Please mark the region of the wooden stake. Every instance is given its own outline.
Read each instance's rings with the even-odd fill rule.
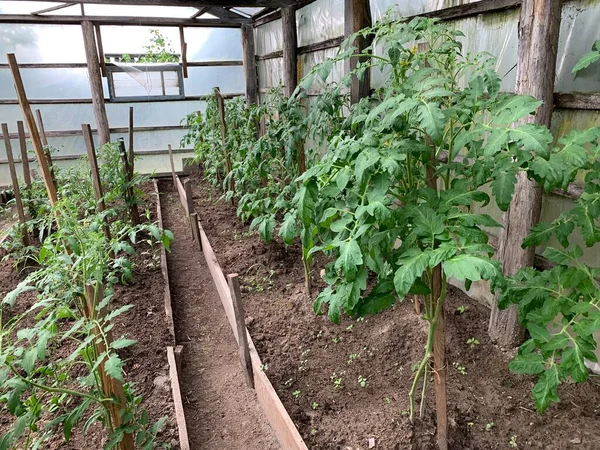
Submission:
[[[190,221],[193,239],[195,240],[199,247],[200,251],[202,251],[203,250],[200,230],[199,225],[198,216],[196,212],[189,214],[189,219]]]
[[[98,23],[94,24],[95,28],[95,34],[98,52],[98,58],[100,63],[101,77],[107,77],[106,71],[105,56],[104,57],[103,45],[100,26]]]
[[[227,128],[225,110],[224,100],[222,96],[218,87],[214,87],[214,94],[216,97],[219,114],[220,122],[221,133],[225,159],[226,169],[226,176],[232,172],[233,168],[231,158],[229,151],[227,147]],[[229,180],[229,188],[235,195],[235,181],[232,175]],[[232,196],[231,200],[231,204],[234,205],[234,197]]]
[[[171,144],[168,144],[168,153],[170,161],[171,170],[174,187],[177,188],[177,176],[175,171],[174,162]]]
[[[92,97],[93,108],[98,130],[98,137],[100,146],[110,142],[110,131],[105,106],[101,70],[99,60],[94,31],[94,27],[91,21],[85,20],[81,23],[89,77]]]
[[[27,98],[16,58],[14,54],[8,53],[7,58],[13,79],[20,107],[23,113],[35,151],[38,164],[42,173],[43,178],[51,205],[54,206],[58,200],[56,188],[51,172],[48,166],[44,150],[31,108]]]
[[[236,321],[240,357],[247,387],[254,388],[254,384],[253,371],[249,349],[245,321],[245,317],[239,282],[237,274],[229,274],[227,277],[233,303],[233,308]]]
[[[52,158],[48,142],[46,135],[41,113],[40,109],[36,109],[36,114],[41,140],[44,147],[44,151],[47,162],[52,175],[53,181],[56,186],[56,182],[54,170]]]
[[[29,189],[31,185],[31,175],[28,156],[27,153],[27,145],[25,136],[24,125],[22,121],[18,121],[17,124],[18,133],[19,137],[20,151],[23,173],[25,184],[27,189]]]
[[[6,123],[2,123],[1,126],[10,173],[14,195],[19,219],[21,226],[22,238],[23,244],[25,247],[29,246],[29,238],[26,225],[26,219],[20,192],[16,168],[13,157],[8,127]]]
[[[289,98],[296,88],[298,80],[297,63],[297,39],[296,12],[293,6],[281,7],[282,28],[283,36],[283,61],[284,77],[283,81],[285,86],[284,93]]]
[[[345,25],[344,29],[346,38],[354,33],[362,29],[372,25],[369,0],[345,0]],[[370,73],[368,69],[364,73],[361,81],[356,75],[352,77],[351,85],[350,89],[351,93],[351,104],[357,103],[360,99],[369,95],[370,87]],[[360,37],[355,40],[356,53],[364,53],[365,49],[371,45],[372,41],[372,37],[368,38]],[[358,62],[362,63],[369,60],[365,57],[358,58],[354,57],[349,60],[347,68],[348,72],[356,69]]]
[[[523,0],[519,24],[519,40],[516,93],[532,96],[544,102],[534,116],[530,116],[520,122],[541,124],[550,127],[552,115],[555,72],[562,4],[561,0]],[[525,173],[519,172],[514,194],[509,210],[504,215],[498,250],[498,259],[502,262],[504,275],[513,275],[522,268],[533,266],[535,251],[534,247],[523,249],[521,245],[531,228],[539,222],[542,203],[542,190],[535,182],[528,179]],[[501,346],[507,348],[519,345],[524,339],[524,330],[519,321],[517,305],[501,311],[494,301],[488,330],[490,337]]]
[[[243,53],[243,63],[246,86],[246,97],[247,105],[256,104],[258,103],[258,80],[255,54],[254,27],[250,24],[242,24],[241,30]]]
[[[188,79],[187,51],[187,45],[185,41],[184,27],[180,25],[179,30],[180,42],[182,61],[182,65],[183,77]]]
[[[128,132],[129,142],[128,151],[129,161],[131,172],[131,176],[133,176],[134,170],[134,112],[134,108],[132,105],[129,109],[129,119]]]
[[[116,402],[108,403],[108,408],[110,412],[112,423],[115,429],[123,425],[122,416],[122,411],[126,406],[126,399],[122,383],[108,375],[105,368],[106,358],[105,355],[98,368],[104,394],[107,398],[113,398]],[[86,309],[86,314],[89,320],[94,321],[102,321],[106,315],[107,308],[103,308],[97,312],[97,305],[104,299],[104,291],[101,285],[97,284],[95,286],[89,285],[85,285]],[[94,334],[99,337],[94,344],[95,352],[97,358],[107,351],[107,344],[109,345],[113,342],[112,334],[112,330],[105,331],[101,330],[99,326],[94,326]],[[132,433],[125,433],[120,444],[120,450],[134,450],[134,445]],[[106,323],[104,327],[106,330]]]
[[[104,212],[106,210],[103,191],[97,160],[92,134],[91,128],[89,124],[82,124],[82,131],[87,153],[88,159],[90,165],[96,201],[96,208],[99,213]],[[104,218],[103,231],[108,242],[110,242],[111,238],[110,230],[106,218]]]
[[[126,190],[126,201],[128,205],[129,214],[132,225],[136,225],[140,224],[140,217],[137,205],[134,203],[135,197],[133,187],[131,184],[133,179],[131,170],[129,166],[128,157],[125,147],[124,141],[121,137],[119,140],[119,150],[123,165],[124,173],[127,185]]]

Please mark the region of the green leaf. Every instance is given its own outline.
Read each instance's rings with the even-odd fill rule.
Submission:
[[[498,206],[502,211],[506,211],[510,205],[514,191],[514,189],[516,182],[517,169],[509,166],[495,172],[493,181],[491,182],[492,192]]]
[[[429,267],[430,257],[430,252],[424,252],[417,248],[412,248],[405,253],[397,263],[401,266],[395,271],[394,281],[394,285],[396,292],[400,299],[403,299],[410,290],[417,279],[422,276],[423,272]]]
[[[517,354],[514,359],[509,363],[508,367],[511,372],[522,374],[535,375],[542,373],[544,370],[544,360],[540,354],[536,353]]]
[[[430,207],[422,205],[412,211],[411,215],[413,218],[415,227],[414,230],[415,234],[421,237],[430,238],[442,234],[445,230],[444,223],[442,217]]]
[[[279,233],[285,245],[292,245],[294,238],[298,232],[296,225],[296,214],[288,212],[285,216],[284,220],[280,228]]]
[[[571,73],[574,74],[588,67],[592,64],[600,59],[600,51],[595,50],[587,53],[583,55],[573,68]]]
[[[362,253],[358,244],[355,239],[350,239],[350,240],[342,242],[339,247],[339,255],[335,263],[335,268],[344,272],[347,280],[353,280],[358,270],[358,266],[362,266],[363,262]]]
[[[7,304],[11,307],[14,306],[17,297],[21,294],[25,292],[31,291],[37,289],[33,286],[29,286],[29,280],[27,279],[18,284],[17,287],[6,295],[2,303]]]
[[[136,340],[128,339],[123,337],[119,339],[112,342],[111,347],[111,348],[116,349],[120,349],[128,347],[133,345],[137,343],[137,341]]]
[[[446,261],[442,266],[447,277],[453,277],[459,280],[465,281],[467,279],[472,281],[489,280],[499,275],[498,267],[489,259],[467,254],[461,254]]]
[[[29,375],[33,371],[37,357],[38,353],[36,347],[28,349],[24,353],[21,362],[23,368]]]
[[[272,240],[273,234],[276,224],[275,218],[272,214],[262,220],[258,230],[261,237],[268,245]]]
[[[105,371],[110,377],[123,383],[125,382],[123,375],[123,362],[116,353],[111,353],[108,359],[105,363]]]
[[[511,130],[510,134],[512,139],[520,143],[524,150],[531,151],[540,156],[548,158],[549,156],[549,148],[553,138],[551,132],[547,127],[534,124],[525,124]]]
[[[417,107],[417,117],[422,128],[431,136],[434,141],[438,142],[442,135],[445,124],[445,118],[443,112],[436,103],[430,102],[429,103],[423,102]]]
[[[547,410],[550,405],[554,402],[559,402],[558,391],[558,385],[560,384],[557,366],[552,366],[543,372],[542,373],[532,391],[532,396],[537,410],[541,413]]]

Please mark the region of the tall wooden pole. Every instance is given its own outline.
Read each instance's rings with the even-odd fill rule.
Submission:
[[[249,24],[243,24],[241,30],[243,53],[243,62],[246,86],[246,100],[248,105],[258,103],[258,80],[255,53],[254,30],[253,26]]]
[[[233,167],[230,153],[227,147],[227,131],[226,114],[224,100],[222,96],[218,87],[214,87],[213,91],[217,101],[217,105],[219,113],[221,134],[225,160],[226,168],[226,177],[233,169]],[[229,180],[229,189],[235,194],[235,181],[232,175]],[[231,199],[231,203],[234,204],[234,199],[232,195]]]
[[[83,37],[92,97],[93,109],[97,125],[99,145],[104,145],[110,141],[110,130],[105,107],[101,71],[94,32],[94,27],[91,21],[83,20],[82,27]]]
[[[46,135],[43,121],[40,109],[36,109],[35,113],[37,118],[38,125],[38,129],[40,133],[40,136],[44,149],[45,156],[53,178],[54,183],[56,186],[56,180],[55,175],[52,158],[48,142]]]
[[[553,97],[562,0],[524,0],[522,4],[519,25],[519,41],[516,88],[516,93],[530,95],[544,102],[535,115],[525,119],[520,123],[535,123],[550,127],[553,109]],[[532,266],[534,261],[535,248],[522,249],[521,245],[531,228],[539,222],[542,202],[542,191],[536,182],[528,180],[524,172],[520,172],[517,177],[514,196],[508,211],[504,214],[503,221],[504,227],[501,234],[497,256],[502,263],[504,275],[513,275],[522,268]],[[502,311],[493,303],[488,332],[491,338],[502,347],[513,347],[520,344],[524,337],[524,331],[520,324],[516,305]]]
[[[24,125],[22,121],[18,121],[17,126],[19,139],[20,151],[23,173],[25,184],[27,189],[29,189],[31,184],[31,176],[28,156],[27,153],[27,146],[24,128]]]
[[[133,136],[134,130],[134,108],[132,105],[129,109],[128,139],[129,137],[128,153],[129,163],[131,171],[131,176],[133,176],[134,170],[134,134]]]
[[[285,87],[284,92],[286,96],[290,97],[296,88],[298,80],[297,65],[297,39],[296,12],[293,6],[281,7],[283,39],[283,55],[284,85]]]
[[[27,98],[19,68],[15,55],[11,53],[6,55],[13,79],[18,100],[26,122],[36,155],[37,161],[41,171],[51,205],[54,206],[58,199],[56,188],[50,169],[48,166],[44,150],[31,108]]]
[[[345,37],[348,37],[354,33],[366,27],[370,27],[372,23],[369,0],[345,0],[345,12],[344,25]],[[352,77],[350,89],[351,99],[351,103],[357,103],[360,99],[369,95],[370,87],[370,72],[367,68],[361,81],[356,75]],[[355,42],[356,53],[364,53],[365,49],[371,44],[372,38],[358,37]],[[368,61],[368,58],[362,57],[358,58],[354,57],[349,60],[347,70],[350,71],[356,69],[358,63]]]
[[[18,178],[13,156],[8,127],[7,123],[2,123],[1,126],[10,173],[14,196],[18,214],[19,221],[21,226],[23,245],[27,247],[29,244],[29,237],[27,231],[25,215],[19,187]]]

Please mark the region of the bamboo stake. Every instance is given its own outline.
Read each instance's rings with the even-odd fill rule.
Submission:
[[[240,287],[239,285],[238,274],[228,274],[227,278],[231,294],[234,312],[237,328],[238,341],[240,358],[245,378],[246,384],[249,388],[254,388],[253,370],[251,361],[245,324],[245,316]]]
[[[91,171],[96,201],[96,210],[101,213],[105,211],[106,208],[97,159],[92,134],[91,128],[89,124],[82,124],[82,130]],[[106,216],[103,219],[103,231],[108,242],[110,242],[111,238],[110,230],[107,221]]]
[[[7,56],[8,62],[14,82],[15,88],[20,106],[26,121],[30,136],[32,140],[37,159],[46,188],[51,205],[53,206],[57,203],[58,199],[55,183],[51,172],[48,166],[44,150],[31,108],[27,98],[19,68],[15,55],[10,52]]]
[[[22,201],[19,186],[16,168],[14,162],[8,127],[6,123],[2,123],[1,126],[10,173],[14,195],[18,213],[19,221],[21,225],[22,237],[23,244],[25,247],[29,246],[29,238],[26,225],[26,220]]]
[[[24,128],[24,125],[22,121],[18,121],[17,124],[18,133],[19,137],[20,151],[23,173],[25,184],[27,189],[29,189],[31,185],[31,175],[28,156],[27,153],[27,147]]]
[[[122,414],[127,405],[124,391],[122,383],[108,375],[105,368],[106,358],[105,355],[98,368],[102,385],[103,392],[106,397],[116,400],[108,404],[113,426],[116,429],[123,425]],[[96,306],[104,299],[104,291],[101,285],[85,285],[86,309],[86,314],[89,320],[99,323],[105,318],[107,310],[106,307],[98,311]],[[102,330],[97,324],[94,328],[94,334],[99,337],[94,344],[95,351],[97,359],[107,351],[107,347],[113,342],[112,330]],[[120,450],[134,450],[134,443],[132,433],[124,433],[120,446]]]

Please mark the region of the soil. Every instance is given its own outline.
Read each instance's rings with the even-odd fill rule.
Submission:
[[[160,250],[159,246],[151,247],[142,241],[136,245],[136,254],[128,258],[133,264],[133,281],[125,285],[117,285],[111,305],[113,309],[130,304],[136,306],[114,319],[113,335],[115,339],[125,336],[138,342],[133,346],[120,350],[120,356],[125,362],[124,369],[127,381],[133,383],[135,395],[140,395],[144,398],[139,408],[148,412],[151,424],[164,416],[168,417],[165,425],[158,435],[157,442],[168,444],[175,450],[179,448],[178,436],[173,404],[166,351],[166,347],[174,344],[173,339],[168,330],[164,310],[164,285],[160,264]],[[60,431],[40,447],[51,449],[79,449],[102,448],[106,441],[106,433],[98,423],[90,429],[87,434],[83,435],[80,426],[74,427],[70,443],[65,443]],[[24,279],[28,270],[17,272],[14,268],[11,260],[0,262],[0,294],[1,298],[16,287],[18,283]],[[23,312],[36,301],[36,293],[30,291],[19,296],[13,313]],[[152,220],[156,219],[156,196],[149,193],[154,189],[151,183],[143,186],[146,193],[145,206],[151,213]],[[13,420],[4,409],[0,415],[0,431],[4,432]],[[66,356],[76,349],[64,344],[57,351]],[[35,321],[31,317],[31,325]]]
[[[220,195],[197,175],[192,175],[195,206],[203,226],[225,273],[240,273],[248,327],[264,364],[268,376],[307,444],[313,450],[359,450],[371,448],[395,450],[435,450],[435,415],[433,389],[429,389],[424,416],[412,426],[407,416],[408,394],[412,380],[411,366],[421,359],[426,335],[426,324],[416,313],[411,300],[398,304],[385,313],[360,320],[345,317],[339,325],[332,324],[325,316],[316,316],[312,310],[313,299],[305,293],[300,247],[296,245],[287,248],[277,240],[268,246],[236,217],[234,207],[219,200]],[[562,402],[541,416],[535,412],[530,393],[534,380],[530,377],[511,374],[507,368],[508,355],[492,344],[486,333],[490,310],[474,301],[457,289],[450,287],[447,302],[447,380],[449,427],[449,449],[454,450],[512,449],[509,441],[515,438],[519,449],[598,449],[600,440],[600,388],[596,377],[584,385],[564,384],[558,389]],[[314,270],[315,296],[324,285],[318,275],[323,262],[318,260]],[[470,338],[476,338],[481,343],[472,347],[465,343]],[[208,279],[203,289],[212,289],[212,282]],[[367,379],[365,387],[360,385],[359,376]],[[460,305],[468,308],[462,315],[457,309]]]
[[[280,448],[257,402],[254,391],[246,386],[241,368],[237,345],[202,254],[192,240],[188,222],[173,185],[170,181],[160,181],[161,203],[165,228],[170,229],[175,235],[171,253],[167,255],[177,343],[183,345],[182,369],[180,373],[180,382],[191,449],[247,450],[276,450]]]

